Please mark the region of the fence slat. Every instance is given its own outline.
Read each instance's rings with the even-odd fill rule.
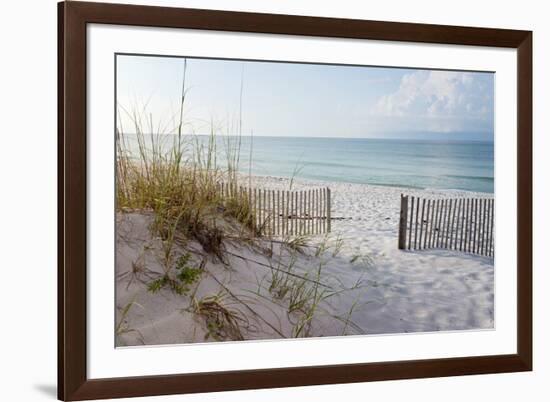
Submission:
[[[311,220],[310,225],[310,232],[311,234],[315,234],[315,190],[310,190],[310,211],[311,217],[310,215]]]
[[[411,196],[411,207],[410,212],[411,210],[409,227],[408,244],[408,248],[410,251],[411,247],[412,234],[413,226],[414,206],[414,204],[415,197]]]
[[[469,207],[467,225],[467,247],[466,251],[469,253],[470,251],[471,253],[472,230],[473,224],[473,199],[469,199]]]
[[[487,200],[487,236],[485,246],[485,255],[489,257],[491,249],[490,248],[489,237],[491,234],[490,228],[491,224],[491,199]]]
[[[284,203],[286,207],[285,212],[285,218],[284,216],[285,222],[285,236],[288,236],[289,234],[289,225],[290,205],[290,195],[288,189],[286,192],[286,202]]]
[[[476,254],[479,254],[481,251],[482,238],[483,234],[482,235],[483,223],[483,200],[479,200],[479,219],[478,224],[479,228],[478,229],[478,246],[477,244]]]
[[[313,234],[315,233],[315,199],[314,194],[315,196],[315,192],[314,190],[310,190],[310,196],[309,194],[310,200],[310,233]]]
[[[299,234],[302,235],[303,235],[303,191],[300,191],[299,194],[299,220],[298,218],[299,226]]]
[[[494,252],[493,235],[494,214],[494,200],[495,199],[491,200],[491,217],[490,224],[491,222],[490,229],[490,247],[489,254],[490,256],[494,256]]]
[[[484,239],[483,244],[483,249],[482,251],[483,255],[487,255],[487,249],[488,251],[487,243],[489,243],[489,209],[490,201],[492,201],[487,199],[485,200],[485,204],[484,211],[485,209],[484,215],[483,234],[484,232],[483,239]]]
[[[306,192],[304,191],[302,191],[302,215],[302,234],[307,234],[306,229]]]
[[[473,207],[473,213],[472,230],[471,228],[472,236],[472,240],[471,253],[475,253],[477,237],[476,228],[477,230],[477,199],[472,199]]]
[[[273,202],[274,206],[273,210],[274,218],[274,235],[277,236],[279,235],[279,199],[277,198],[278,194],[278,190],[273,189]]]
[[[271,231],[273,235],[276,235],[276,229],[277,231],[276,225],[277,221],[277,217],[276,210],[277,212],[276,196],[276,190],[272,189],[271,192],[271,198],[272,202],[271,207]]]
[[[445,210],[444,200],[440,200],[440,206],[438,222],[437,240],[436,245],[437,248],[441,247],[442,238],[443,234],[444,220],[444,208]]]
[[[487,215],[486,217],[488,211],[487,206],[488,200],[484,198],[483,205],[483,233],[481,253],[482,255],[486,255],[486,249],[487,239],[488,229],[487,231],[488,220]]]
[[[454,246],[456,242],[457,232],[458,224],[457,226],[456,220],[457,216],[456,215],[457,204],[459,200],[454,198],[453,203],[452,217],[451,224],[450,241],[449,246],[450,249],[457,249]]]
[[[421,249],[422,249],[422,240],[424,221],[425,203],[426,200],[424,198],[422,201],[422,207],[420,221],[420,226],[419,243],[418,248]]]
[[[479,238],[480,220],[480,200],[476,199],[476,208],[475,221],[474,238],[475,236],[474,244],[474,248],[473,252],[474,254],[478,252],[479,248],[480,236]]]
[[[269,220],[268,218],[269,224],[269,232],[272,236],[273,234],[274,214],[273,210],[274,212],[273,194],[274,190],[270,189],[268,191],[268,202],[269,206],[268,211]]]
[[[291,192],[291,209],[290,213],[291,221],[290,219],[291,227],[291,236],[296,235],[296,210],[297,200],[296,202],[297,197],[297,193],[294,191],[295,192]]]
[[[331,231],[332,222],[331,221],[331,192],[330,188],[327,187],[327,232],[330,233]]]
[[[290,235],[292,236],[296,234],[296,218],[295,220],[296,213],[296,209],[295,211],[296,205],[296,201],[297,193],[295,192],[291,192],[291,200],[290,221],[290,227],[291,225],[290,231]]]
[[[296,191],[295,194],[295,220],[294,218],[295,224],[295,235],[300,235],[300,224],[299,220],[300,206],[300,196],[298,191]]]
[[[452,214],[454,199],[450,199],[452,200],[449,200],[448,221],[447,226],[447,235],[446,239],[445,248],[451,248],[452,244],[452,240],[453,222],[453,214]]]
[[[310,219],[311,215],[310,202],[310,190],[306,190],[305,193],[305,231],[308,235],[311,233],[310,228]]]
[[[268,189],[264,189],[264,206],[265,216],[264,221],[265,229],[264,234],[269,235],[270,233],[270,193],[269,195],[270,190]]]
[[[315,190],[311,190],[311,215],[312,213],[311,220],[311,232],[312,234],[316,234],[316,198],[315,196],[316,192]]]
[[[435,240],[437,228],[437,220],[439,208],[439,200],[434,200],[434,208],[432,220],[433,220],[432,228],[430,238],[430,248],[433,248],[435,245]]]
[[[473,253],[476,253],[477,247],[478,247],[479,237],[478,233],[479,229],[479,221],[478,198],[473,201],[475,202],[474,213],[474,227],[473,234],[474,238],[473,243]]]
[[[296,191],[296,195],[295,214],[295,225],[296,223],[295,231],[295,235],[299,236],[300,234],[301,236],[301,224],[300,220],[301,212],[301,193],[300,191]]]
[[[268,190],[264,188],[263,193],[263,198],[262,202],[263,206],[263,219],[264,233],[268,233],[268,218],[269,218],[268,214],[269,210],[268,201],[269,199],[268,194]]]
[[[325,216],[324,217],[325,226],[324,224],[325,233],[329,232],[328,231],[328,192],[326,188],[323,189],[324,195],[324,208],[323,212]]]
[[[438,226],[438,237],[437,246],[435,247],[440,248],[441,246],[443,237],[444,221],[445,204],[444,200],[441,200],[440,207],[440,214]]]
[[[418,224],[418,217],[419,211],[420,199],[417,199],[416,208],[415,223],[414,242],[414,249],[418,248],[417,247],[417,242]]]
[[[439,247],[443,247],[445,243],[445,229],[447,221],[447,200],[443,200],[443,212],[441,216],[441,236],[439,244]]]
[[[398,249],[405,249],[406,247],[407,220],[408,204],[408,196],[404,196],[401,193],[400,212],[399,228],[398,237]]]
[[[258,234],[260,229],[259,212],[259,201],[258,190],[256,187],[254,190],[254,203],[255,219],[255,223],[256,231]]]
[[[427,221],[426,230],[427,230],[425,238],[424,248],[429,248],[430,246],[430,240],[432,235],[433,227],[433,215],[434,209],[433,205],[434,201],[430,199],[428,201],[428,206]]]
[[[459,250],[462,251],[463,243],[463,239],[464,219],[464,208],[465,200],[461,198],[460,203],[459,210],[459,214],[460,220],[459,218],[460,226],[460,235],[459,246]],[[457,236],[458,238],[458,234],[457,232]]]
[[[265,190],[266,196],[266,202],[265,206],[266,212],[266,234],[270,235],[271,233],[271,226],[272,221],[271,219],[272,215],[271,196],[271,192],[270,188]]]
[[[464,246],[464,226],[466,211],[466,199],[461,197],[460,201],[459,210],[458,217],[459,215],[460,229],[460,236],[458,242],[458,250],[462,251],[462,250]],[[459,236],[458,232],[457,234],[457,238]]]
[[[326,232],[327,225],[326,218],[326,209],[327,205],[326,198],[326,189],[322,188],[321,191],[323,195],[322,197],[323,201],[322,210],[323,220],[322,218],[323,226],[323,232]]]
[[[258,189],[258,225],[260,232],[263,232],[264,229],[263,224],[263,217],[262,198],[262,189]]]
[[[455,223],[457,202],[458,200],[455,199],[451,201],[453,206],[452,209],[451,229],[450,233],[449,248],[453,249],[453,244],[454,246],[453,240],[456,239],[456,235],[454,236],[455,231],[457,227]],[[455,247],[454,247],[455,250],[457,248]]]
[[[486,221],[485,217],[486,209],[486,199],[482,199],[484,200],[481,200],[481,209],[482,213],[481,218],[481,235],[480,237],[481,241],[479,253],[481,255],[483,255],[484,251],[485,242],[484,238],[486,233],[485,226]]]
[[[490,220],[489,221],[490,207],[490,199],[486,199],[485,201],[484,224],[484,243],[483,247],[482,254],[486,256],[488,255],[489,230]]]
[[[444,242],[445,228],[446,207],[446,200],[442,200],[441,203],[441,215],[439,227],[439,237],[438,248],[441,248]]]
[[[464,249],[465,253],[470,251],[470,245],[471,225],[471,200],[467,199],[466,223],[465,232],[465,245]]]
[[[290,191],[287,191],[287,223],[288,227],[287,231],[287,235],[292,236],[293,234],[293,207],[294,193]]]
[[[466,199],[464,198],[462,199],[461,200],[461,208],[460,219],[461,223],[460,230],[459,251],[463,251],[465,245],[464,238],[464,231],[466,220]]]
[[[263,189],[259,189],[258,192],[258,205],[259,225],[261,233],[263,233],[265,229],[264,226],[264,210],[263,193]]]
[[[486,211],[486,199],[482,199],[482,215],[481,234],[481,243],[480,254],[484,255],[484,249],[485,243],[484,238],[486,233],[485,226],[486,221],[485,217]]]
[[[445,241],[445,248],[449,247],[450,238],[452,230],[452,209],[453,199],[448,200],[447,220],[446,236]]]
[[[317,213],[318,208],[317,193],[317,189],[312,190],[313,196],[313,201],[312,199],[313,205],[313,215],[314,213],[313,220],[313,233],[317,234],[318,233],[318,211]]]
[[[252,201],[252,192],[250,187],[248,187],[246,188],[247,192],[248,204],[248,209],[249,213],[253,214]]]
[[[258,190],[256,187],[254,190],[254,226],[256,230],[256,232],[257,234],[260,228],[260,223],[258,219],[258,214],[260,213],[258,207]]]

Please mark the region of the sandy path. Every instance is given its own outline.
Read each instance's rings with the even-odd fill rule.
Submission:
[[[367,333],[384,333],[494,328],[494,290],[493,286],[494,274],[492,258],[445,250],[402,251],[397,248],[397,234],[401,193],[417,196],[436,198],[488,196],[487,194],[458,191],[421,190],[342,183],[331,183],[295,180],[293,184],[296,189],[319,186],[329,186],[332,191],[332,216],[347,218],[333,221],[330,238],[334,240],[339,234],[344,240],[344,245],[337,259],[332,259],[326,273],[352,282],[361,278],[369,283],[361,297],[360,306],[352,313],[352,319]],[[270,177],[256,177],[255,185],[277,188],[288,188],[289,181]],[[338,310],[346,312],[357,297],[357,291],[340,298]],[[359,255],[368,258],[368,262],[351,264],[350,260]]]

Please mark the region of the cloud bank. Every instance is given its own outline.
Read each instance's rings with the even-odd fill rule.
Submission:
[[[401,79],[398,89],[394,92],[381,96],[375,106],[374,115],[385,120],[392,120],[389,124],[393,130],[407,130],[443,132],[493,132],[493,95],[493,73],[480,73],[420,70],[405,74]]]

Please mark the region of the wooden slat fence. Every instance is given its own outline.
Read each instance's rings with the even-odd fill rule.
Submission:
[[[238,197],[248,203],[254,222],[254,226],[259,234],[273,236],[294,236],[327,233],[331,232],[331,188],[319,188],[299,190],[279,190],[232,185],[228,183],[218,183],[218,191],[223,198]]]
[[[441,248],[494,257],[494,198],[427,199],[413,196],[407,196],[402,194],[399,227],[398,245],[399,249],[412,249],[416,250]]]

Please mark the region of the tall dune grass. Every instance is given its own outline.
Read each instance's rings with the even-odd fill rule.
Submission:
[[[225,234],[225,227],[219,219],[220,213],[233,218],[256,234],[255,221],[247,198],[236,194],[222,198],[218,190],[219,183],[224,182],[233,188],[238,188],[241,139],[242,133],[242,115],[240,111],[237,127],[229,127],[222,139],[211,121],[208,138],[183,133],[185,102],[187,91],[186,84],[187,64],[185,60],[179,109],[179,120],[173,129],[154,128],[152,116],[147,113],[146,107],[129,110],[118,104],[118,113],[125,116],[132,124],[132,135],[125,132],[120,119],[116,132],[116,210],[152,210],[155,215],[155,228],[162,238],[164,246],[164,262],[168,270],[173,264],[172,249],[175,241],[197,240],[204,249],[223,261],[223,238]],[[218,162],[219,152],[223,152],[223,163]],[[130,135],[137,141],[137,145],[132,147]],[[217,149],[221,142],[223,150]]]

